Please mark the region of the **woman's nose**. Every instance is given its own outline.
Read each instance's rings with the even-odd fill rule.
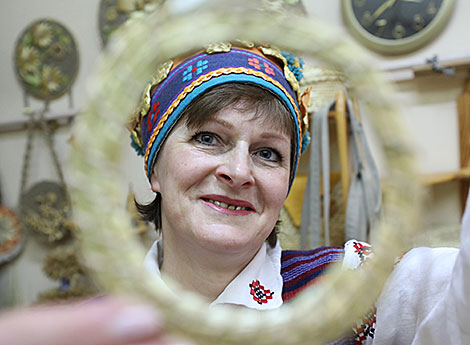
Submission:
[[[241,188],[254,185],[253,164],[250,154],[249,149],[243,145],[240,145],[233,148],[225,155],[224,160],[216,170],[216,175],[218,179],[233,188]]]

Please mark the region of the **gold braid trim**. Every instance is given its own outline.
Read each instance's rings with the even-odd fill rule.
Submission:
[[[139,145],[142,150],[143,148],[143,142],[141,134],[141,130],[140,125],[142,117],[146,115],[150,108],[152,93],[152,89],[160,83],[165,79],[166,79],[174,64],[173,60],[168,60],[160,65],[155,73],[152,77],[152,81],[145,86],[139,106],[133,112],[127,127],[130,131],[132,136],[135,143]]]

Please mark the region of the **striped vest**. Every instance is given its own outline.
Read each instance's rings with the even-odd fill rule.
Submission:
[[[283,281],[283,285],[282,298],[285,303],[296,297],[295,296],[308,286],[317,282],[326,275],[326,269],[333,263],[342,261],[344,254],[344,247],[323,247],[317,249],[305,251],[291,250],[283,251],[281,257],[281,273]],[[328,345],[355,345],[354,336],[352,333],[351,336],[346,336]]]
[[[342,260],[344,255],[344,251],[343,247],[323,247],[306,251],[290,250],[283,251],[281,257],[281,273],[283,281],[283,285],[282,298],[284,302],[287,302],[296,296],[300,292],[308,286],[316,282],[324,276],[326,270],[331,264]]]

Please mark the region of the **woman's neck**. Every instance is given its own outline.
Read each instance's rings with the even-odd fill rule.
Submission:
[[[213,253],[190,244],[186,246],[183,240],[175,241],[175,239],[163,236],[163,242],[164,254],[163,263],[160,269],[164,280],[166,276],[179,283],[184,289],[195,292],[207,298],[212,302],[223,292],[226,287],[248,264],[257,253],[257,250],[252,253],[235,254],[222,251]]]

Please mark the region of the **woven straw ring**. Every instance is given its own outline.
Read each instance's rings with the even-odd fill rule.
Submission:
[[[416,228],[420,192],[413,164],[412,150],[406,142],[398,111],[391,97],[393,90],[381,75],[372,69],[372,64],[359,48],[324,25],[306,18],[284,20],[273,15],[253,11],[249,13],[233,11],[222,13],[205,11],[179,14],[170,18],[162,18],[158,11],[121,31],[100,64],[89,89],[90,95],[86,108],[76,124],[70,166],[75,216],[83,236],[83,255],[102,287],[109,292],[135,295],[156,306],[164,317],[164,327],[170,332],[181,334],[201,344],[323,344],[340,335],[372,306],[393,266],[394,260]],[[196,50],[210,42],[230,41],[234,38],[247,38],[256,42],[269,42],[307,58],[312,57],[343,70],[355,93],[364,103],[372,125],[381,142],[388,169],[384,192],[384,215],[373,244],[377,255],[358,278],[354,279],[352,272],[340,272],[338,268],[320,284],[314,286],[294,301],[282,307],[281,312],[261,312],[223,307],[209,310],[208,304],[198,296],[171,287],[179,293],[169,293],[166,285],[149,275],[142,264],[144,251],[131,232],[130,218],[122,211],[121,202],[126,196],[126,185],[119,172],[122,142],[126,136],[123,123],[134,107],[141,88],[153,72],[153,68],[169,58],[191,50]]]

